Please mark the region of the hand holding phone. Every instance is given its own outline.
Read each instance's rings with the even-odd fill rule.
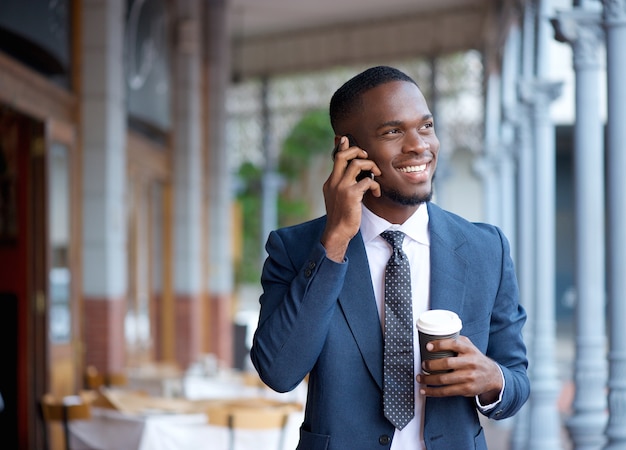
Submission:
[[[381,197],[381,189],[379,183],[374,180],[374,172],[380,174],[380,170],[372,160],[367,159],[367,152],[358,146],[353,136],[345,134],[351,149],[345,154],[340,155],[339,159],[344,159],[340,164],[336,164],[323,186],[323,191],[327,215],[326,225],[320,241],[326,250],[326,256],[333,261],[340,262],[344,260],[345,254],[351,239],[358,233],[361,224],[362,204],[365,196]],[[342,135],[333,152],[333,160],[340,149],[345,147],[345,140]],[[366,177],[372,178],[372,182],[359,182]],[[356,183],[350,179],[356,172],[360,172],[355,178]],[[356,160],[356,167],[349,166],[352,160]],[[365,167],[371,170],[359,170]]]
[[[365,178],[369,178],[374,179],[374,175],[371,171],[367,170],[363,170],[358,174],[356,178],[357,182]],[[355,146],[359,147],[355,138],[350,134],[346,134],[350,147]],[[334,160],[336,154],[339,150],[340,143],[339,142],[335,148],[334,148],[332,156]]]

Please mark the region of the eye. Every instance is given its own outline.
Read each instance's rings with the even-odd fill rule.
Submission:
[[[400,130],[396,128],[394,129],[390,129],[385,131],[383,134],[389,135],[390,134],[396,134],[400,133]]]
[[[427,132],[433,132],[434,130],[434,123],[430,121],[425,123],[424,123],[420,129],[420,131]]]

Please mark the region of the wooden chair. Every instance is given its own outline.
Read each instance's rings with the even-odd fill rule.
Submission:
[[[70,396],[59,399],[50,394],[45,394],[41,400],[41,405],[43,417],[46,422],[59,422],[62,424],[66,450],[70,450],[70,445],[69,422],[73,420],[86,420],[91,418],[91,405],[85,397],[81,396]]]
[[[128,379],[126,374],[122,372],[113,372],[106,374],[102,373],[94,365],[89,365],[85,370],[85,384],[87,389],[92,390],[97,390],[104,386],[113,387],[122,387],[128,385]]]
[[[287,403],[261,398],[243,399],[219,402],[209,407],[208,412],[209,423],[214,425],[228,427],[229,431],[229,450],[235,449],[235,429],[262,430],[278,429],[280,431],[277,449],[281,450],[283,447],[286,429],[290,414],[301,409],[302,405],[295,403]]]
[[[256,372],[251,372],[247,371],[242,373],[242,379],[245,386],[257,387],[262,389],[266,388],[265,383],[261,380],[259,376]]]
[[[100,373],[96,367],[92,365],[88,365],[85,370],[85,384],[88,389],[93,390],[97,390],[101,387],[105,385],[105,379],[104,374]]]
[[[116,373],[111,373],[106,376],[106,382],[107,386],[112,387],[123,387],[128,385],[128,379],[126,374],[121,372],[114,372]]]

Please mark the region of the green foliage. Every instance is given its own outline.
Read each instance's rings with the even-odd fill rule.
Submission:
[[[235,271],[236,282],[258,282],[259,276],[260,243],[261,223],[261,181],[262,173],[261,169],[250,163],[244,163],[239,169],[238,176],[244,187],[239,193],[237,199],[240,205],[242,214],[242,228],[243,232],[242,241],[242,254]]]
[[[330,126],[326,110],[315,110],[306,114],[295,126],[284,142],[278,164],[278,172],[286,183],[297,183],[299,178],[309,167],[313,156],[319,154],[327,154],[330,163],[334,135]],[[241,206],[242,212],[243,244],[242,257],[236,269],[236,281],[243,282],[258,283],[260,275],[260,261],[262,244],[260,235],[261,231],[262,169],[250,163],[245,163],[239,168],[238,176],[244,187],[238,195],[238,200]],[[310,213],[308,204],[304,200],[289,198],[283,190],[280,195],[278,201],[278,225],[282,226],[300,222],[306,219]]]
[[[279,172],[289,181],[296,179],[300,175],[307,170],[312,157],[317,154],[327,154],[329,158],[332,152],[332,146],[334,135],[329,123],[328,113],[324,110],[313,110],[306,114],[295,126],[285,141],[281,153],[279,163]]]
[[[278,225],[281,227],[288,226],[302,222],[309,216],[309,207],[305,200],[297,200],[285,198],[285,195],[280,195],[278,201],[278,212],[279,210]]]

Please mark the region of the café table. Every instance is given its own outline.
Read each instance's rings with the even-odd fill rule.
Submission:
[[[155,413],[133,416],[118,411],[93,407],[91,419],[70,422],[70,436],[71,448],[86,450],[188,450],[210,449],[215,450],[228,450],[230,430],[222,426],[210,425],[206,413],[184,414]],[[236,430],[235,450],[275,450],[280,439],[280,429],[270,430]],[[297,446],[299,425],[301,421],[301,413],[295,412],[290,415],[285,431],[283,450],[292,449]]]
[[[181,395],[184,376],[186,374],[173,364],[156,364],[152,363],[137,367],[133,367],[125,369],[125,373],[127,380],[127,384],[126,388],[129,390],[142,391],[154,396],[170,397]]]
[[[194,400],[161,398],[111,390],[103,392],[106,402],[98,401],[92,407],[91,419],[70,422],[70,441],[74,448],[85,450],[91,449],[106,450],[197,450],[201,449],[222,450],[229,450],[232,436],[228,427],[211,424],[208,416],[211,407],[227,401],[235,401],[234,398],[198,399]],[[275,450],[281,441],[283,450],[296,448],[303,415],[302,408],[296,408],[290,413],[282,436],[280,428],[265,430],[253,430],[239,429],[235,430],[235,450]],[[282,404],[281,400],[272,400],[262,397],[244,396],[238,398],[238,402],[244,403],[273,401],[278,404]]]

